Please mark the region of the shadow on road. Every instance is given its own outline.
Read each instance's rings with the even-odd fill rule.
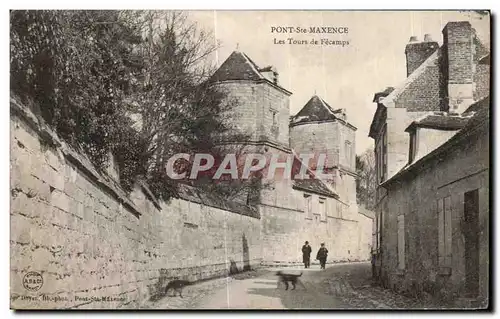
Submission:
[[[278,298],[285,309],[330,309],[347,308],[347,306],[340,301],[334,298],[321,292],[321,287],[305,281],[298,283],[295,290],[285,290],[284,285],[280,284],[278,289],[276,282],[264,282],[254,281],[254,284],[259,285],[272,285],[273,287],[266,288],[262,287],[256,288],[249,288],[247,291],[248,295],[256,295],[273,298]]]
[[[277,284],[272,282],[266,281],[259,281],[255,280],[257,281],[253,281],[253,283],[258,284],[271,285],[276,287],[277,285]]]

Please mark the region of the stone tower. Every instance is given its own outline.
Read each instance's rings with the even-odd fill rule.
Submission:
[[[355,127],[348,123],[343,109],[333,110],[326,102],[315,96],[290,123],[289,97],[292,93],[280,86],[277,70],[270,66],[261,68],[242,52],[234,51],[214,74],[211,80],[226,90],[229,98],[238,100],[233,110],[227,116],[236,128],[250,136],[249,140],[244,143],[249,148],[265,154],[268,159],[277,158],[278,163],[284,163],[287,159],[303,152],[313,153],[326,152],[328,158],[327,169],[339,176],[329,183],[319,179],[300,179],[280,178],[280,169],[276,170],[275,179],[267,180],[268,184],[260,193],[258,201],[251,203],[256,205],[260,214],[262,264],[301,263],[301,247],[307,239],[316,250],[323,241],[329,248],[332,261],[355,260],[368,256],[367,245],[361,243],[371,238],[371,218],[362,218],[357,214],[355,180],[353,175],[355,162],[354,156],[355,144],[354,135]],[[334,191],[333,185],[341,191]]]
[[[291,118],[290,125],[290,141],[292,149],[298,153],[303,153],[326,154],[326,158],[324,170],[333,175],[334,179],[329,181],[331,185],[340,197],[340,200],[352,207],[348,210],[353,214],[357,212],[356,199],[355,164],[355,134],[356,128],[347,121],[346,109],[342,108],[333,108],[319,96],[314,95],[296,115]],[[315,165],[314,161],[310,164]]]
[[[210,79],[226,90],[230,99],[236,99],[236,104],[230,117],[237,129],[251,136],[247,144],[252,145],[256,150],[267,154],[269,159],[272,155],[279,156],[279,162],[284,162],[286,158],[291,152],[289,141],[289,133],[288,124],[290,111],[289,106],[289,96],[293,94],[279,85],[277,70],[271,66],[261,68],[243,52],[234,51],[222,64]],[[262,191],[260,200],[262,204],[280,207],[289,207],[294,204],[291,198],[291,180],[277,180],[269,188]]]

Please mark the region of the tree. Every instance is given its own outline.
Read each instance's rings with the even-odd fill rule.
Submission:
[[[356,171],[359,176],[356,182],[357,198],[358,203],[364,205],[368,209],[373,209],[375,204],[376,188],[377,186],[376,181],[375,158],[373,149],[367,149],[364,153],[360,155],[356,155]]]
[[[47,123],[56,129],[59,135],[75,147],[80,148],[89,155],[95,165],[100,169],[107,163],[109,152],[123,134],[122,129],[128,127],[129,122],[123,111],[123,102],[128,93],[128,83],[135,67],[127,60],[127,55],[140,38],[138,32],[121,21],[117,11],[45,11],[12,11],[11,16],[11,89],[22,98],[32,100]]]
[[[205,153],[212,154],[217,160],[211,173],[213,174],[224,156],[229,153],[243,155],[245,149],[242,143],[250,137],[235,130],[226,114],[236,106],[236,101],[228,98],[227,93],[209,80],[216,67],[206,59],[219,47],[213,36],[199,29],[196,24],[188,20],[184,13],[175,11],[164,12],[144,11],[134,17],[136,25],[140,27],[144,40],[134,48],[134,53],[139,56],[143,64],[142,71],[137,81],[143,85],[136,87],[135,93],[130,97],[129,110],[140,118],[140,134],[147,154],[146,173],[145,178],[155,193],[162,193],[166,198],[175,192],[177,181],[170,180],[166,175],[165,168],[168,160],[176,153]],[[260,185],[255,175],[249,180],[236,180],[224,179],[215,181],[205,174],[205,178],[188,181],[192,185],[223,196],[228,199],[232,199],[243,193],[247,193]]]
[[[119,169],[120,182],[125,189],[130,190],[137,179],[145,180],[155,195],[165,200],[176,195],[179,184],[166,176],[166,161],[175,153],[211,153],[221,157],[224,152],[242,151],[236,142],[245,140],[246,136],[235,132],[224,115],[236,102],[227,98],[227,94],[208,80],[214,68],[206,59],[217,47],[211,36],[200,30],[180,12],[132,11],[40,11],[11,11],[11,87],[13,92],[39,106],[39,113],[58,134],[76,148],[82,149],[99,170],[106,167],[110,152],[115,155]],[[232,182],[230,186],[203,180],[189,183],[217,192],[223,196],[260,185],[254,181]],[[232,151],[220,146],[229,141],[233,143]]]

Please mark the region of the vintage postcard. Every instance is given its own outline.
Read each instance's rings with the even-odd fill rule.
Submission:
[[[10,303],[11,309],[334,309],[488,309],[490,305],[490,74],[490,11],[198,11],[12,10],[10,16]]]

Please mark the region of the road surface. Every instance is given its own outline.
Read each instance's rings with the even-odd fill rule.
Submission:
[[[183,294],[184,298],[166,296],[145,306],[149,308],[164,309],[327,309],[375,309],[438,308],[430,301],[421,301],[399,295],[392,291],[373,285],[371,278],[371,263],[348,263],[327,265],[327,270],[320,270],[318,265],[312,265],[310,269],[292,268],[286,268],[286,272],[303,273],[300,279],[304,286],[298,284],[296,290],[286,290],[282,283],[278,288],[276,272],[279,268],[260,269],[231,277],[212,280],[186,287]]]

